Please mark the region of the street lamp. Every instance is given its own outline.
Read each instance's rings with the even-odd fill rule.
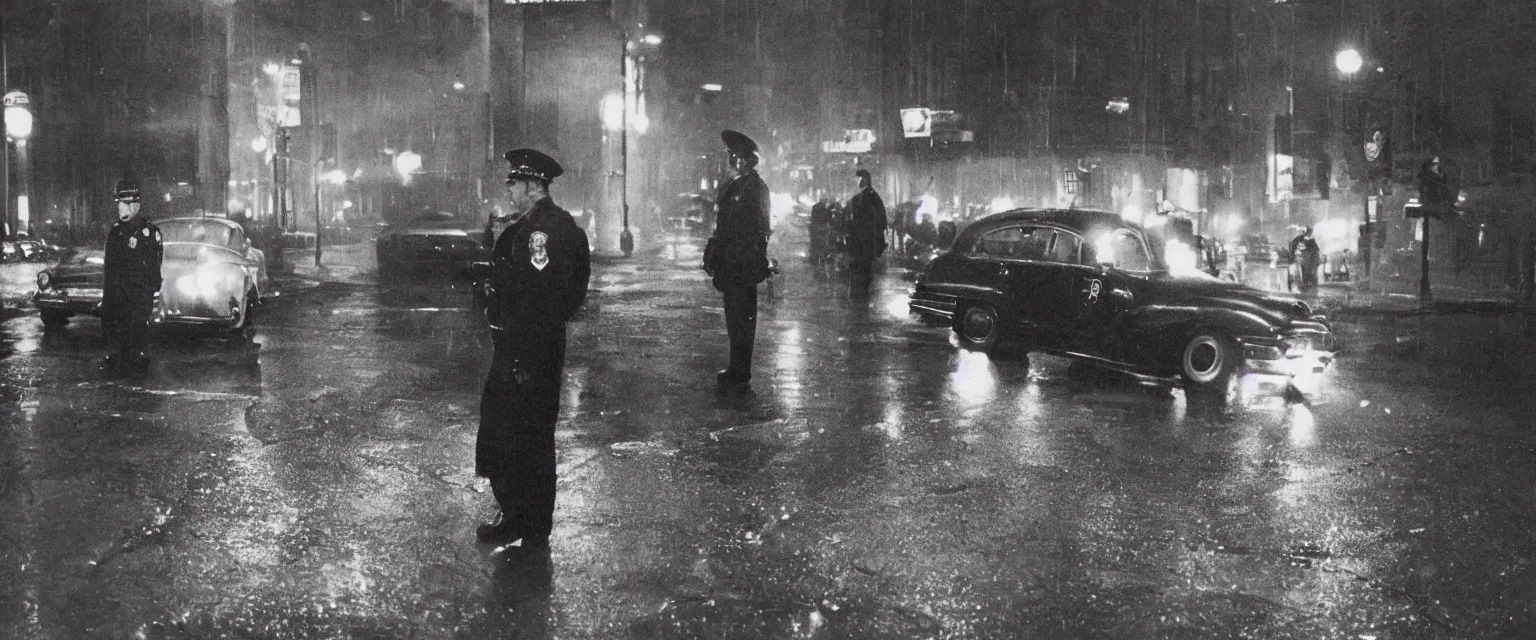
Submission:
[[[18,164],[17,223],[13,233],[17,234],[26,232],[29,223],[28,166],[27,140],[33,132],[33,117],[27,106],[30,101],[28,95],[20,91],[12,91],[3,96],[5,132],[8,138],[15,141]]]
[[[419,170],[422,165],[422,159],[420,155],[411,151],[404,151],[395,156],[393,163],[395,169],[401,175],[402,179],[409,179],[410,175]]]
[[[1352,47],[1341,51],[1336,55],[1335,60],[1336,67],[1344,74],[1353,74],[1359,71],[1363,66],[1364,62],[1360,53]]]

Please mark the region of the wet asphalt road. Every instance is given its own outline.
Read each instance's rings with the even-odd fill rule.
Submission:
[[[547,555],[475,545],[472,528],[495,510],[471,463],[479,387],[488,364],[488,336],[461,292],[376,282],[367,250],[326,250],[338,264],[319,283],[296,281],[259,311],[257,346],[165,339],[148,374],[125,379],[100,372],[100,324],[77,318],[63,333],[45,334],[35,310],[7,311],[0,339],[0,637],[35,638],[489,638],[1286,637],[1313,638],[1528,637],[1535,618],[1536,439],[1531,414],[1526,322],[1518,318],[1345,318],[1338,328],[1352,346],[1317,391],[1302,398],[1257,380],[1229,408],[1117,383],[1068,380],[1066,361],[1038,356],[1026,363],[958,353],[946,333],[908,320],[901,274],[886,272],[871,300],[851,299],[838,276],[819,278],[793,260],[762,303],[753,394],[722,397],[711,384],[726,355],[720,300],[698,270],[694,245],[657,257],[597,265],[589,317],[572,325],[563,412],[555,540]],[[8,264],[0,275],[9,308],[35,270]]]

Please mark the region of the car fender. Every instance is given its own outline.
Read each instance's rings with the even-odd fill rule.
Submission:
[[[1175,305],[1150,305],[1137,309],[1128,320],[1133,342],[1140,357],[1147,364],[1160,368],[1174,362],[1186,339],[1199,330],[1214,330],[1236,338],[1251,336],[1273,336],[1276,331],[1274,325],[1256,313],[1240,309]]]
[[[999,319],[1005,326],[1013,327],[1014,321],[1010,314],[1005,295],[1001,292],[988,287],[970,285],[948,284],[949,285],[927,287],[933,292],[956,296],[956,316],[957,321],[964,308],[980,305],[990,305],[998,315]]]

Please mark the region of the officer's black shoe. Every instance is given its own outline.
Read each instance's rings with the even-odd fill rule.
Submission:
[[[750,382],[750,375],[727,368],[717,373],[716,380],[718,386],[747,386]]]
[[[491,543],[507,543],[517,540],[521,535],[518,524],[515,520],[499,512],[495,521],[477,526],[476,537],[480,542]]]

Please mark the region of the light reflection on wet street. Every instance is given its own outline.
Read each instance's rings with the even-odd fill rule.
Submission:
[[[297,281],[259,311],[257,346],[161,341],[150,372],[128,380],[102,374],[99,323],[77,318],[64,332],[44,334],[35,311],[8,313],[0,331],[3,428],[0,436],[0,637],[807,637],[1516,637],[1531,625],[1535,445],[1529,433],[1528,368],[1518,357],[1480,364],[1467,353],[1519,353],[1525,329],[1504,318],[1342,318],[1348,352],[1315,388],[1300,396],[1272,378],[1246,377],[1230,406],[1075,371],[1058,357],[994,357],[957,351],[948,333],[908,319],[902,270],[888,269],[871,296],[851,295],[842,274],[818,274],[791,258],[762,300],[753,391],[721,395],[712,384],[726,351],[720,299],[697,268],[697,245],[680,242],[659,256],[598,264],[587,318],[572,325],[559,445],[560,494],[551,553],[477,547],[472,529],[495,509],[484,483],[472,475],[472,448],[489,340],[465,293],[423,285],[379,284],[368,269],[340,270],[324,284]]]

